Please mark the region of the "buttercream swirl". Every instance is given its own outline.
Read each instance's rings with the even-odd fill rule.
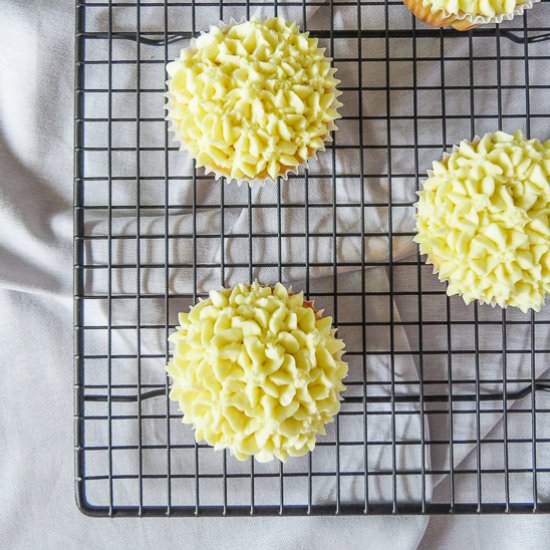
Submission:
[[[543,306],[545,294],[550,291],[550,140],[543,143],[536,139],[526,139],[519,131],[512,135],[502,132],[487,134],[470,142],[465,140],[440,162],[434,162],[428,178],[423,184],[417,205],[417,235],[415,239],[441,279],[448,282],[447,294],[461,294],[466,303],[476,300],[505,307],[509,305],[517,307],[524,312],[532,308],[537,311]]]
[[[181,145],[195,156],[198,165],[241,181],[249,181],[285,176],[289,170],[294,170],[323,148],[338,117],[337,83],[330,60],[318,46],[318,40],[300,32],[296,24],[278,17],[264,20],[253,18],[249,21],[225,27],[211,27],[209,32],[200,36],[191,47],[181,51],[179,58],[166,66],[169,75],[168,88],[167,117]]]
[[[510,15],[514,13],[516,7],[526,3],[526,0],[424,0],[425,5],[431,6],[437,10],[442,10],[448,14],[463,16],[464,15],[489,17],[493,17],[506,14]]]
[[[301,456],[314,448],[316,435],[325,433],[325,425],[338,413],[340,406],[340,393],[345,389],[342,380],[347,374],[347,364],[341,360],[345,344],[336,338],[331,317],[319,318],[309,302],[304,301],[303,293],[291,294],[279,283],[273,288],[255,283],[250,286],[240,284],[231,289],[210,292],[209,298],[198,303],[187,313],[181,313],[179,319],[180,327],[169,338],[175,345],[174,356],[167,368],[172,380],[171,398],[177,401],[183,413],[183,422],[194,426],[197,441],[204,440],[217,449],[229,449],[240,461],[252,456],[262,462],[277,458],[283,462],[290,456]]]

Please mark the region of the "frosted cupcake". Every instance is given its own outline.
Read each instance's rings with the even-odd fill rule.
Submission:
[[[178,59],[168,65],[167,116],[176,139],[196,160],[198,165],[207,171],[239,181],[272,180],[296,170],[323,149],[339,117],[335,73],[330,60],[318,46],[318,40],[298,31],[298,26],[279,17],[262,20],[255,18],[243,23],[211,28],[209,32],[194,40],[189,48],[182,50]]]
[[[312,304],[304,300],[303,293],[291,294],[279,283],[273,288],[255,283],[250,286],[240,284],[231,289],[210,292],[209,297],[178,317],[180,326],[170,339],[175,345],[174,356],[167,369],[172,379],[171,399],[177,401],[183,414],[183,423],[194,425],[196,441],[204,440],[216,449],[228,449],[240,461],[252,456],[262,463],[275,458],[285,462],[289,456],[303,455],[315,448],[316,436],[325,433],[325,426],[339,412],[341,393],[345,388],[342,381],[348,370],[341,358],[344,351],[344,343],[336,338],[331,318],[314,311]]]
[[[451,27],[460,31],[466,31],[481,24],[500,23],[504,20],[510,20],[517,15],[521,15],[524,11],[540,0],[403,0],[411,12],[417,17],[433,27]]]
[[[520,131],[512,135],[502,132],[496,132],[471,141],[464,141],[440,162],[434,162],[428,178],[423,184],[417,205],[417,235],[415,239],[442,281],[448,281],[447,295],[461,295],[467,304],[475,300],[503,307],[514,306],[526,313],[529,309],[540,310],[550,289],[550,140],[543,143],[535,139],[527,140]]]

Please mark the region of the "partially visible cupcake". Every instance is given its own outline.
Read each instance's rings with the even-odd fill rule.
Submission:
[[[325,433],[325,426],[339,412],[343,380],[349,370],[341,358],[344,351],[344,343],[336,338],[331,319],[314,310],[312,303],[304,301],[303,293],[290,294],[281,283],[271,287],[255,283],[250,285],[239,284],[233,288],[210,292],[209,297],[178,317],[180,326],[170,339],[175,345],[174,356],[167,369],[172,379],[171,399],[177,401],[183,414],[183,423],[194,425],[196,441],[204,440],[217,449],[228,449],[240,461],[252,456],[261,463],[275,458],[285,462],[289,456],[302,456],[314,448],[317,435]]]
[[[467,304],[475,300],[502,307],[513,306],[526,312],[530,309],[537,311],[544,305],[545,295],[550,292],[550,140],[543,143],[536,139],[526,139],[519,131],[512,135],[502,132],[485,135],[472,141],[464,141],[440,162],[434,162],[428,178],[423,184],[417,205],[417,235],[415,239],[442,281],[448,281],[447,295],[461,295]]]
[[[504,20],[510,20],[517,15],[521,15],[525,11],[541,0],[402,0],[414,15],[428,24],[436,28],[445,27],[451,27],[460,31],[465,31],[482,24],[500,23]]]
[[[339,116],[335,72],[330,60],[318,46],[317,39],[299,31],[297,24],[278,17],[262,20],[256,18],[237,24],[215,27],[192,42],[189,48],[183,49],[177,59],[168,65],[167,118],[177,141],[194,156],[198,165],[207,171],[239,181],[273,180],[279,176],[285,177],[324,149]]]

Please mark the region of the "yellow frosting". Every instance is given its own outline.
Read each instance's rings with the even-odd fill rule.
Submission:
[[[178,402],[183,413],[183,422],[195,426],[197,440],[204,440],[217,449],[229,449],[240,461],[252,455],[260,462],[272,460],[274,456],[285,462],[288,456],[301,456],[314,448],[316,434],[325,434],[324,426],[339,412],[340,394],[345,388],[342,381],[347,373],[347,365],[341,359],[345,344],[336,338],[331,317],[318,318],[310,304],[304,301],[303,293],[290,295],[280,283],[273,288],[255,283],[250,286],[240,284],[232,289],[210,292],[209,298],[198,303],[188,312],[179,315],[180,327],[169,339],[175,344],[174,356],[167,368],[172,380],[171,398]]]
[[[444,10],[447,14],[458,15],[466,15],[475,16],[494,17],[500,15],[513,14],[516,7],[526,3],[527,0],[424,0],[425,5],[431,6],[437,10]]]
[[[421,252],[428,255],[428,262],[433,263],[440,279],[449,282],[447,294],[461,294],[467,304],[475,299],[504,307],[509,305],[517,307],[524,312],[531,308],[538,311],[544,303],[544,295],[550,291],[550,140],[543,143],[535,139],[527,140],[520,131],[512,135],[502,132],[496,132],[470,142],[464,141],[440,162],[435,162],[417,202],[417,238]]]
[[[274,178],[296,168],[323,148],[339,115],[336,86],[339,82],[334,76],[331,60],[324,55],[324,50],[317,47],[318,40],[300,32],[295,22],[285,22],[281,17],[263,20],[255,19],[223,28],[214,27],[195,41],[191,48],[182,50],[178,59],[168,65],[168,117],[178,139],[196,158],[198,165],[241,181]]]

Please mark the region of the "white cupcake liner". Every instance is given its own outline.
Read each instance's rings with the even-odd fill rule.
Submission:
[[[503,22],[512,20],[514,17],[522,15],[527,10],[531,9],[535,4],[540,2],[542,0],[528,0],[521,5],[517,5],[512,13],[501,14],[494,16],[473,15],[464,13],[450,13],[443,9],[437,9],[442,13],[442,17],[447,18],[454,18],[460,21],[467,21],[473,25],[495,24],[499,24]],[[436,9],[428,0],[420,0],[423,6],[429,9]]]
[[[547,303],[547,295],[543,296],[543,301],[539,310],[531,307],[524,311],[518,306],[507,304],[503,305],[493,301],[486,301],[480,298],[477,298],[467,301],[463,294],[458,292],[449,295],[448,288],[448,279],[441,279],[439,276],[439,271],[433,261],[429,261],[429,255],[425,254],[427,258],[425,264],[433,266],[432,274],[437,276],[438,281],[447,285],[446,294],[449,297],[456,296],[461,298],[467,306],[475,302],[481,305],[489,306],[494,309],[494,308],[498,307],[504,310],[508,310],[508,308],[514,308],[520,310],[524,315],[532,311],[536,313],[541,311]]]
[[[333,139],[332,134],[338,130],[337,124],[333,121],[327,125],[327,136],[323,139],[324,143],[323,147],[315,151],[315,153],[304,161],[295,167],[292,167],[273,178],[269,177],[249,180],[236,178],[219,171],[215,167],[207,166],[200,166],[205,175],[213,175],[216,181],[224,177],[227,184],[234,183],[238,185],[246,184],[250,186],[259,187],[263,187],[270,184],[276,184],[279,179],[288,180],[288,176],[292,174],[299,175],[299,168],[308,169],[308,163],[313,160],[317,160],[318,154],[326,151],[325,144],[332,143]],[[170,112],[169,107],[171,99],[169,90],[165,95],[168,101],[165,103],[164,108],[168,113],[165,119],[169,124],[168,129],[173,141],[179,145],[180,151],[186,152],[195,160],[195,156],[180,138],[174,123],[169,113]],[[208,31],[200,31],[199,37],[192,38],[187,48],[182,49],[196,49],[196,41],[201,36],[207,34],[215,28],[224,30],[235,25],[242,24],[249,20],[243,16],[238,21],[231,17],[228,23],[220,20],[217,24],[210,25]],[[332,91],[337,99],[344,93],[339,90],[335,87]],[[336,100],[336,111],[344,105]],[[273,17],[257,17],[256,19],[263,21]],[[326,56],[326,60],[333,64],[333,57]],[[338,69],[332,65],[333,77]],[[284,21],[288,20],[283,16],[277,16]],[[319,48],[324,54],[325,48]],[[169,81],[165,81],[167,86]],[[338,85],[342,82],[338,80]],[[311,33],[306,32],[307,36]]]
[[[239,179],[218,171],[214,167],[204,166],[199,167],[204,171],[204,175],[213,175],[216,180],[225,178],[227,184],[234,183],[238,185],[247,185],[257,187],[264,187],[268,185],[273,185],[277,183],[279,179],[287,182],[289,175],[299,175],[300,169],[309,170],[309,162],[317,159],[319,154],[327,150],[325,145],[333,142],[332,133],[338,130],[336,125],[332,122],[332,127],[328,131],[328,137],[325,138],[323,147],[317,150],[314,154],[298,165],[287,170],[279,174],[274,178],[269,177],[258,179]],[[185,151],[192,155],[192,154],[185,146],[181,145],[179,150]],[[175,140],[179,141],[176,135]]]

